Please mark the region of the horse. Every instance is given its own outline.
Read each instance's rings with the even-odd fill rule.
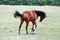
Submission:
[[[14,16],[15,18],[20,17],[21,21],[20,25],[19,26],[19,35],[20,33],[21,27],[24,21],[26,22],[26,34],[28,34],[28,26],[29,22],[33,22],[31,23],[33,24],[32,31],[36,31],[35,30],[37,26],[36,21],[39,16],[40,18],[40,20],[38,21],[42,22],[42,20],[46,18],[46,16],[45,12],[41,11],[32,10],[30,11],[24,11],[22,14],[17,11],[15,11]],[[34,26],[35,24],[35,28],[34,30]]]

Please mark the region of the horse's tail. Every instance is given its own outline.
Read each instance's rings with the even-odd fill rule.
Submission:
[[[17,18],[18,17],[22,18],[24,16],[17,11],[14,13],[14,17]]]

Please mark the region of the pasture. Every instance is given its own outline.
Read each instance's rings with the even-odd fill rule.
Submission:
[[[13,6],[8,5],[4,6],[6,5],[0,5],[0,40],[60,40],[60,6],[21,6],[23,5],[19,6],[15,6],[11,5]],[[16,10],[20,12],[21,13],[27,10],[37,10],[44,11],[46,13],[47,17],[41,22],[39,22],[39,18],[36,20],[37,24],[37,30],[36,28],[35,32],[31,32],[32,24],[30,21],[28,29],[29,34],[27,35],[26,36],[25,28],[25,24],[24,22],[21,29],[21,33],[22,34],[18,35],[18,30],[20,22],[20,18],[15,19],[13,16],[13,15]]]

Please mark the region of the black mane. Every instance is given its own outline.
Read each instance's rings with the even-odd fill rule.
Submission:
[[[38,16],[42,15],[46,15],[45,12],[41,11],[35,11],[37,15]]]
[[[45,12],[41,11],[35,11],[38,17],[39,15],[40,17],[40,22],[42,22],[42,21],[46,16]]]

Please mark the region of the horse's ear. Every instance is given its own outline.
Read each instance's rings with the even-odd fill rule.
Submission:
[[[14,11],[17,12],[19,11]]]

